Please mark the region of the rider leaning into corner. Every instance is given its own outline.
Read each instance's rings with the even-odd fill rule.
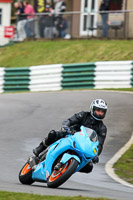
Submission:
[[[103,120],[106,114],[107,110],[107,103],[102,99],[95,99],[97,100],[93,100],[90,106],[90,112],[84,111],[82,111],[73,115],[73,116],[64,121],[63,120],[62,126],[60,131],[51,130],[48,135],[39,145],[39,146],[32,150],[35,155],[36,156],[31,158],[33,158],[32,162],[34,163],[33,166],[33,170],[36,164],[36,157],[38,157],[40,153],[44,150],[50,145],[59,139],[64,137],[68,134],[72,134],[72,136],[75,132],[80,131],[80,126],[82,125],[86,127],[90,128],[96,131],[98,136],[99,143],[98,152],[98,156],[97,156],[80,170],[80,172],[89,173],[92,171],[93,167],[93,163],[95,164],[99,162],[99,155],[101,154],[103,147],[104,142],[106,137],[107,131],[107,129],[102,120]],[[57,169],[61,166],[58,166],[59,162],[56,167]]]

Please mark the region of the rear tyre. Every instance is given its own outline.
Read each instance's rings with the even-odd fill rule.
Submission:
[[[28,161],[22,168],[19,173],[19,181],[23,184],[31,185],[34,181],[32,178],[32,168],[29,166]]]
[[[74,172],[76,169],[78,165],[78,161],[73,158],[72,157],[69,161],[62,165],[62,167],[58,170],[53,170],[52,174],[50,176],[47,181],[47,183],[48,187],[52,188],[56,188],[58,187],[70,178],[70,177]]]

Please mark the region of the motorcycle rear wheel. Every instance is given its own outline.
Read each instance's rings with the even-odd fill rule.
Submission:
[[[73,158],[72,157],[69,161],[62,165],[62,167],[58,170],[53,170],[52,174],[50,176],[47,181],[47,183],[48,187],[52,188],[56,188],[60,186],[62,184],[67,181],[74,172],[76,169],[78,165],[78,161]]]
[[[32,170],[28,163],[29,162],[25,163],[25,164],[22,168],[19,173],[19,181],[23,184],[31,185],[34,181],[32,178]]]

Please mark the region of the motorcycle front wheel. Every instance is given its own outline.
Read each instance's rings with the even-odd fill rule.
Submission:
[[[48,187],[52,188],[56,188],[58,187],[69,179],[72,174],[73,174],[77,167],[79,163],[78,162],[78,161],[73,158],[72,158],[69,160],[64,164],[63,164],[59,170],[53,170],[51,175],[49,177],[47,181],[47,183]]]
[[[30,166],[29,167],[29,163],[26,163],[22,168],[19,173],[19,181],[23,184],[31,185],[34,181],[32,178],[32,170]]]

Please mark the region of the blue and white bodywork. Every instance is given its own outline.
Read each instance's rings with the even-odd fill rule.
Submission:
[[[66,135],[68,136],[57,141],[48,147],[48,151],[45,160],[38,164],[35,169],[32,173],[32,178],[34,181],[43,182],[47,182],[48,177],[51,175],[55,161],[61,156],[61,158],[60,163],[64,164],[68,162],[69,160],[73,158],[78,161],[78,165],[74,173],[79,171],[81,169],[90,161],[96,156],[98,155],[98,146],[99,144],[97,135],[95,131],[89,128],[87,128],[83,126],[81,126],[81,128],[80,132],[77,132],[73,135]]]

